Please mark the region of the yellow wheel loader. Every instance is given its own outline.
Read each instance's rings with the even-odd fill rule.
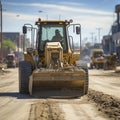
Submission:
[[[91,69],[95,68],[99,69],[100,68],[104,68],[104,64],[105,60],[103,53],[104,55],[103,49],[93,49],[91,52],[90,58],[91,57],[90,67]]]
[[[84,61],[80,61],[80,50],[77,50],[77,53],[75,48],[74,43],[77,42],[81,44],[81,25],[79,24],[72,24],[72,20],[67,21],[67,20],[63,21],[59,20],[44,20],[38,19],[37,23],[36,24],[38,28],[36,38],[36,48],[27,48],[26,52],[24,52],[24,61],[19,62],[19,92],[23,94],[30,93],[28,94],[33,95],[37,92],[38,93],[42,91],[43,90],[55,91],[59,90],[64,92],[68,91],[69,95],[78,96],[87,94],[88,88],[88,70],[87,65]],[[26,33],[27,26],[23,25],[23,33],[26,34],[27,32]],[[57,92],[57,95],[59,95],[59,92]],[[79,46],[81,45],[76,44]],[[79,39],[79,41],[76,40]]]

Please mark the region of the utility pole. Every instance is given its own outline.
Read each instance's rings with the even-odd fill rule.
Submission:
[[[102,28],[96,28],[98,31],[98,37],[99,43],[101,43],[100,38],[100,33]]]
[[[2,4],[0,0],[0,55],[2,58]]]
[[[94,38],[93,37],[94,33],[92,33],[94,32],[90,33],[91,35],[92,43],[94,46],[94,39],[93,41]]]

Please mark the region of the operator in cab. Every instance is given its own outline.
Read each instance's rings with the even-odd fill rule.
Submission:
[[[55,31],[55,36],[53,36],[52,41],[55,42],[60,42],[62,39],[62,37],[59,30],[57,28]]]

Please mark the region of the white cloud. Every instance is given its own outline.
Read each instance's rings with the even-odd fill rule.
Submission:
[[[91,9],[87,9],[72,7],[71,6],[69,7],[68,5],[64,5],[52,4],[47,4],[33,3],[26,3],[28,4],[24,3],[16,3],[9,2],[5,3],[8,5],[19,6],[27,6],[38,7],[45,8],[49,9],[49,8],[57,10],[67,11],[72,12],[84,13],[89,14],[104,15],[110,15],[113,13],[110,12],[98,10]],[[75,2],[74,4],[76,4]]]
[[[30,20],[34,18],[38,18],[36,17],[38,16],[25,14],[21,14],[17,13],[19,14],[12,12],[4,12],[3,17],[5,18],[14,19],[15,20],[19,18],[19,20]]]
[[[67,2],[63,1],[65,2],[61,1],[63,2],[58,2],[58,4],[61,4],[69,6],[69,5],[76,6],[84,6],[86,4],[82,4],[77,2],[72,2],[68,1],[70,2]]]
[[[109,32],[110,25],[113,23],[113,13],[106,11],[97,10],[89,9],[82,8],[82,4],[77,5],[76,3],[71,3],[68,4],[65,2],[58,2],[61,4],[49,4],[31,3],[19,3],[6,2],[8,3],[3,3],[7,5],[22,7],[23,6],[37,8],[39,8],[43,10],[44,12],[44,9],[48,11],[39,14],[42,19],[46,19],[47,18],[46,16],[48,15],[48,19],[58,19],[59,17],[60,16],[63,20],[68,18],[69,19],[73,19],[75,23],[79,23],[82,25],[83,37],[85,36],[89,36],[91,31],[95,31],[97,34],[97,31],[95,30],[97,27],[101,27],[102,29],[102,33],[105,34]],[[33,15],[33,13],[29,14],[21,13],[9,12],[5,11],[3,15],[4,19],[7,19],[3,22],[9,22],[9,18],[12,22],[10,25],[10,27],[16,23],[16,26],[12,29],[15,29],[15,27],[21,29],[21,26],[25,23],[30,23],[34,25],[34,22],[37,20],[38,16],[38,12],[37,15]],[[8,24],[4,24],[5,27],[6,25],[9,26]],[[74,7],[72,6],[76,6],[77,7]],[[19,17],[16,16],[19,15]],[[71,6],[69,6],[70,5],[71,4]],[[6,31],[6,27],[5,28]]]
[[[21,32],[22,31],[22,27],[25,23],[29,23],[33,25],[34,25],[34,24],[38,17],[33,15],[22,14],[18,14],[11,12],[4,12],[3,15],[3,32]]]
[[[82,32],[82,38],[83,40],[86,36],[90,42],[91,40],[91,32],[92,32],[94,33],[94,37],[98,38],[98,30],[95,28],[101,28],[101,34],[100,38],[102,39],[102,36],[107,35],[109,33],[111,26],[113,22],[113,21],[112,17],[106,16],[94,16],[94,17],[89,15],[85,16],[85,15],[81,16],[74,16],[73,18],[75,23],[79,23],[81,24]]]

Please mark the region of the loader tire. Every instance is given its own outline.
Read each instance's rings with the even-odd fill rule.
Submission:
[[[83,93],[84,95],[88,93],[88,86],[89,82],[88,69],[87,63],[83,61],[79,61],[77,64],[78,68],[83,68],[81,69],[85,70],[86,74],[86,78],[84,86],[84,92]]]
[[[26,61],[20,61],[19,64],[19,92],[23,94],[28,94],[29,92],[29,77],[32,73],[32,66],[30,62]]]

